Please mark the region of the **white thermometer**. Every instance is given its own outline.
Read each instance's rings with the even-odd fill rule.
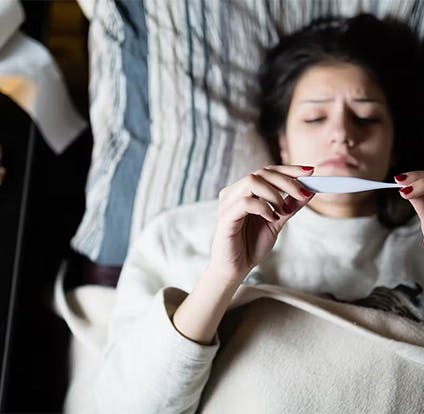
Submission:
[[[310,176],[306,177],[298,177],[297,180],[301,182],[310,190],[317,193],[350,193],[389,188],[400,188],[404,186],[398,184],[381,182],[354,177],[336,176]]]

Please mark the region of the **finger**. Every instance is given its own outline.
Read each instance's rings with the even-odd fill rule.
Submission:
[[[288,176],[295,178],[299,176],[307,176],[313,174],[314,170],[314,167],[310,166],[288,165],[270,165],[266,167],[263,168],[266,170],[270,170],[275,171]]]
[[[414,182],[419,179],[424,179],[424,171],[409,171],[411,172],[407,172],[396,175],[394,178],[397,183],[406,186],[411,184]]]
[[[266,175],[273,181],[266,184],[273,186],[277,192],[284,191],[294,196],[300,200],[311,197],[311,192],[301,185],[301,184],[289,177],[293,177],[311,175],[314,167],[283,165],[285,166],[275,165],[271,165],[246,176],[235,183],[221,190],[219,195],[220,207],[227,209],[241,197],[256,195],[259,197],[257,187],[258,181],[256,178],[260,176],[266,180]],[[274,200],[269,200],[277,210],[282,213],[283,205],[278,210],[278,195],[275,191],[275,196],[270,198]]]
[[[402,197],[408,200],[423,198],[424,196],[424,178],[420,178],[413,181],[409,184],[402,187],[399,191]]]
[[[416,199],[411,199],[409,200],[417,213],[421,223],[421,227],[424,234],[424,198],[420,198]]]
[[[290,177],[275,170],[261,169],[254,174],[260,176],[265,180],[276,188],[290,195],[300,201],[302,201],[311,197],[313,193],[309,190],[304,187],[304,185],[294,178]]]
[[[258,197],[271,204],[274,209],[281,214],[284,214],[284,200],[280,190],[259,175],[251,174],[245,182],[246,187],[244,189],[245,193],[250,194],[255,197]]]
[[[280,190],[269,183],[261,177],[254,174],[251,174],[232,186],[231,191],[227,192],[226,196],[222,201],[220,207],[225,210],[229,208],[241,198],[248,197],[260,198],[271,204],[272,207],[278,212],[282,214],[284,213],[284,201]]]
[[[288,209],[289,212],[290,210],[289,218],[295,214],[302,208],[309,203],[309,202],[313,197],[316,194],[312,194],[312,196],[308,199],[302,200],[298,200],[292,197],[293,196],[288,196],[285,198],[285,202]]]
[[[269,222],[273,222],[279,220],[280,216],[276,214],[268,203],[262,199],[257,199],[250,197],[243,197],[229,209],[224,212],[222,217],[223,221],[230,222],[237,222],[243,219],[250,214],[257,215],[262,217]]]
[[[405,199],[410,201],[422,223],[424,223],[424,179],[422,176],[422,172],[415,172],[411,173],[408,173],[408,177],[399,181],[406,182],[406,185],[399,190],[400,195]]]

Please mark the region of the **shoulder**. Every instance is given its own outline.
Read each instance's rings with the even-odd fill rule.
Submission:
[[[198,202],[180,206],[162,213],[154,220],[171,229],[184,229],[185,232],[193,226],[208,227],[207,225],[211,220],[215,221],[217,216],[218,200],[214,199],[214,200]]]
[[[416,215],[405,224],[390,231],[386,244],[393,256],[408,258],[407,260],[412,260],[415,255],[419,254],[418,258],[421,262],[421,255],[424,260],[424,251],[422,243],[423,237],[420,221]]]
[[[417,239],[422,239],[423,237],[421,229],[421,224],[418,216],[414,216],[407,222],[403,225],[396,228],[391,232],[390,236],[394,241],[401,242],[407,240],[413,241]]]
[[[195,244],[200,246],[208,245],[213,234],[217,218],[218,200],[212,200],[210,201],[205,201],[184,205],[162,213],[144,228],[140,234],[142,238],[144,233],[145,234],[159,238],[164,241],[178,245],[185,243]]]
[[[131,244],[129,255],[130,260],[135,257],[144,258],[147,260],[154,257],[163,262],[169,264],[177,259],[184,257],[200,255],[208,255],[214,232],[217,215],[218,200],[204,201],[185,205],[164,212],[155,217],[145,228],[140,231]]]
[[[390,264],[392,271],[399,275],[404,275],[403,277],[408,280],[412,280],[419,283],[424,286],[424,259],[423,236],[419,219],[415,216],[405,224],[391,231],[388,239],[386,245],[385,257],[386,263]]]
[[[134,239],[131,245],[120,276],[118,287],[120,308],[133,306],[137,309],[144,306],[147,301],[163,287],[172,286],[188,291],[191,289],[209,257],[210,241],[213,236],[217,202],[211,201],[182,206],[160,214],[153,219]]]

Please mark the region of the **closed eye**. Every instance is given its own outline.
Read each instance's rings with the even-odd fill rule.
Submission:
[[[317,117],[319,118],[307,119],[303,121],[306,123],[317,123],[321,122],[325,120],[325,117]]]
[[[380,119],[375,117],[355,117],[355,121],[360,124],[364,125],[368,125],[378,123],[380,122]]]

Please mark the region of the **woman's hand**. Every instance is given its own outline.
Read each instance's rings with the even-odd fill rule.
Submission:
[[[424,235],[424,171],[412,171],[394,176],[397,183],[405,186],[399,190],[403,198],[410,201],[410,202],[416,211],[421,223],[421,228]]]
[[[213,269],[213,273],[222,278],[224,283],[236,284],[241,282],[251,269],[261,261],[270,251],[274,245],[279,233],[288,219],[308,202],[314,194],[307,190],[295,178],[301,176],[310,176],[313,172],[313,167],[291,166],[270,166],[259,170],[245,177],[236,183],[225,188],[220,192],[219,201],[218,221],[212,246],[209,270]],[[288,194],[284,198],[282,192]]]

